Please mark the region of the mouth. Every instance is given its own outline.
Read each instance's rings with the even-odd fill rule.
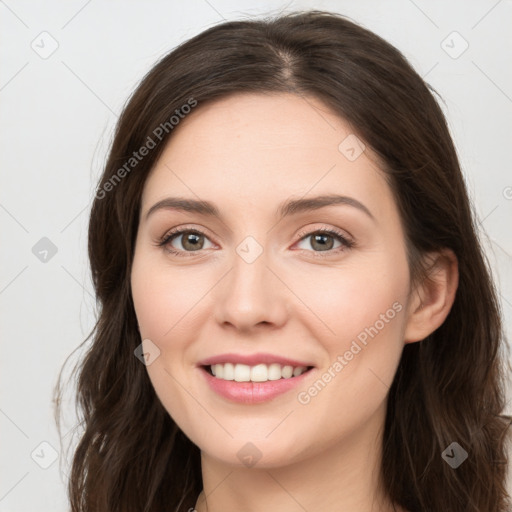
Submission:
[[[219,363],[211,365],[202,365],[201,368],[211,376],[217,379],[226,381],[264,383],[270,381],[289,380],[297,378],[313,369],[313,366],[299,366],[285,365],[277,363],[265,364],[259,364],[252,366],[239,363],[231,363]]]
[[[313,378],[318,369],[307,360],[293,359],[286,356],[267,352],[263,353],[244,354],[226,353],[209,357],[197,363],[197,368],[201,373],[208,388],[216,394],[229,401],[244,404],[255,404],[272,401],[281,395],[286,395],[291,398],[290,392],[295,388],[306,385]]]
[[[201,365],[197,367],[202,374],[207,385],[214,393],[231,402],[248,405],[252,405],[270,402],[282,395],[286,395],[297,387],[305,385],[307,381],[311,379],[310,374],[314,374],[316,369],[314,366],[300,366],[284,365],[277,363],[264,364],[260,363],[253,366],[239,363],[217,363],[212,365]]]

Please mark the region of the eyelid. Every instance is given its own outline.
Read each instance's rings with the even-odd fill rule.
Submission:
[[[338,236],[343,239],[348,243],[355,243],[354,238],[346,231],[336,227],[329,225],[324,224],[319,227],[306,229],[300,231],[297,235],[299,237],[297,241],[302,240],[305,236],[309,236],[316,233],[326,233]]]
[[[159,238],[159,241],[162,241],[170,237],[170,236],[182,234],[186,232],[196,232],[202,234],[200,235],[208,236],[205,229],[201,227],[202,228],[193,227],[190,225],[184,224],[186,225],[181,225],[177,227],[172,228],[166,231],[163,236]]]

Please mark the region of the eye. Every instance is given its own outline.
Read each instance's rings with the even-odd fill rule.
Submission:
[[[204,247],[205,240],[209,240],[204,232],[198,229],[184,228],[176,228],[166,233],[157,243],[158,246],[162,247],[168,252],[177,256],[194,256],[194,253],[212,247]],[[314,257],[325,257],[342,252],[354,246],[355,242],[347,238],[342,232],[335,229],[320,229],[313,231],[299,233],[300,238],[299,243],[308,243],[306,239],[310,238],[309,247],[313,248]],[[176,248],[172,243],[178,241],[182,248]],[[336,240],[339,244],[338,247],[334,247]],[[309,250],[302,247],[301,250]]]
[[[342,252],[352,247],[356,244],[347,238],[342,232],[334,229],[322,229],[308,232],[303,232],[298,235],[301,237],[300,243],[305,243],[314,249],[313,252],[318,253],[324,252],[328,254],[315,254],[315,257],[323,257]],[[334,247],[336,240],[339,244],[338,247]],[[308,243],[308,237],[310,240]]]
[[[167,251],[178,256],[191,256],[194,254],[186,254],[197,252],[209,247],[204,247],[205,240],[208,240],[205,233],[196,229],[178,228],[167,232],[157,245],[164,248]],[[181,239],[178,243],[183,247],[177,249],[172,246],[172,242]]]

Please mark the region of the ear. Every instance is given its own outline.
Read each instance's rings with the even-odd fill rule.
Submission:
[[[430,253],[426,256],[429,270],[428,275],[421,284],[417,286],[408,305],[407,321],[404,333],[404,343],[410,343],[423,340],[441,325],[448,315],[454,302],[459,279],[457,258],[449,248],[438,252]]]

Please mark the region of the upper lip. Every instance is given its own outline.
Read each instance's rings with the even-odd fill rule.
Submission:
[[[268,353],[259,353],[247,355],[241,354],[227,353],[213,356],[203,360],[198,363],[199,366],[210,366],[216,364],[232,363],[233,364],[244,364],[250,366],[255,366],[259,364],[267,364],[277,363],[283,365],[289,365],[295,367],[299,367],[301,366],[306,367],[313,366],[312,364],[295,360],[285,357]]]

